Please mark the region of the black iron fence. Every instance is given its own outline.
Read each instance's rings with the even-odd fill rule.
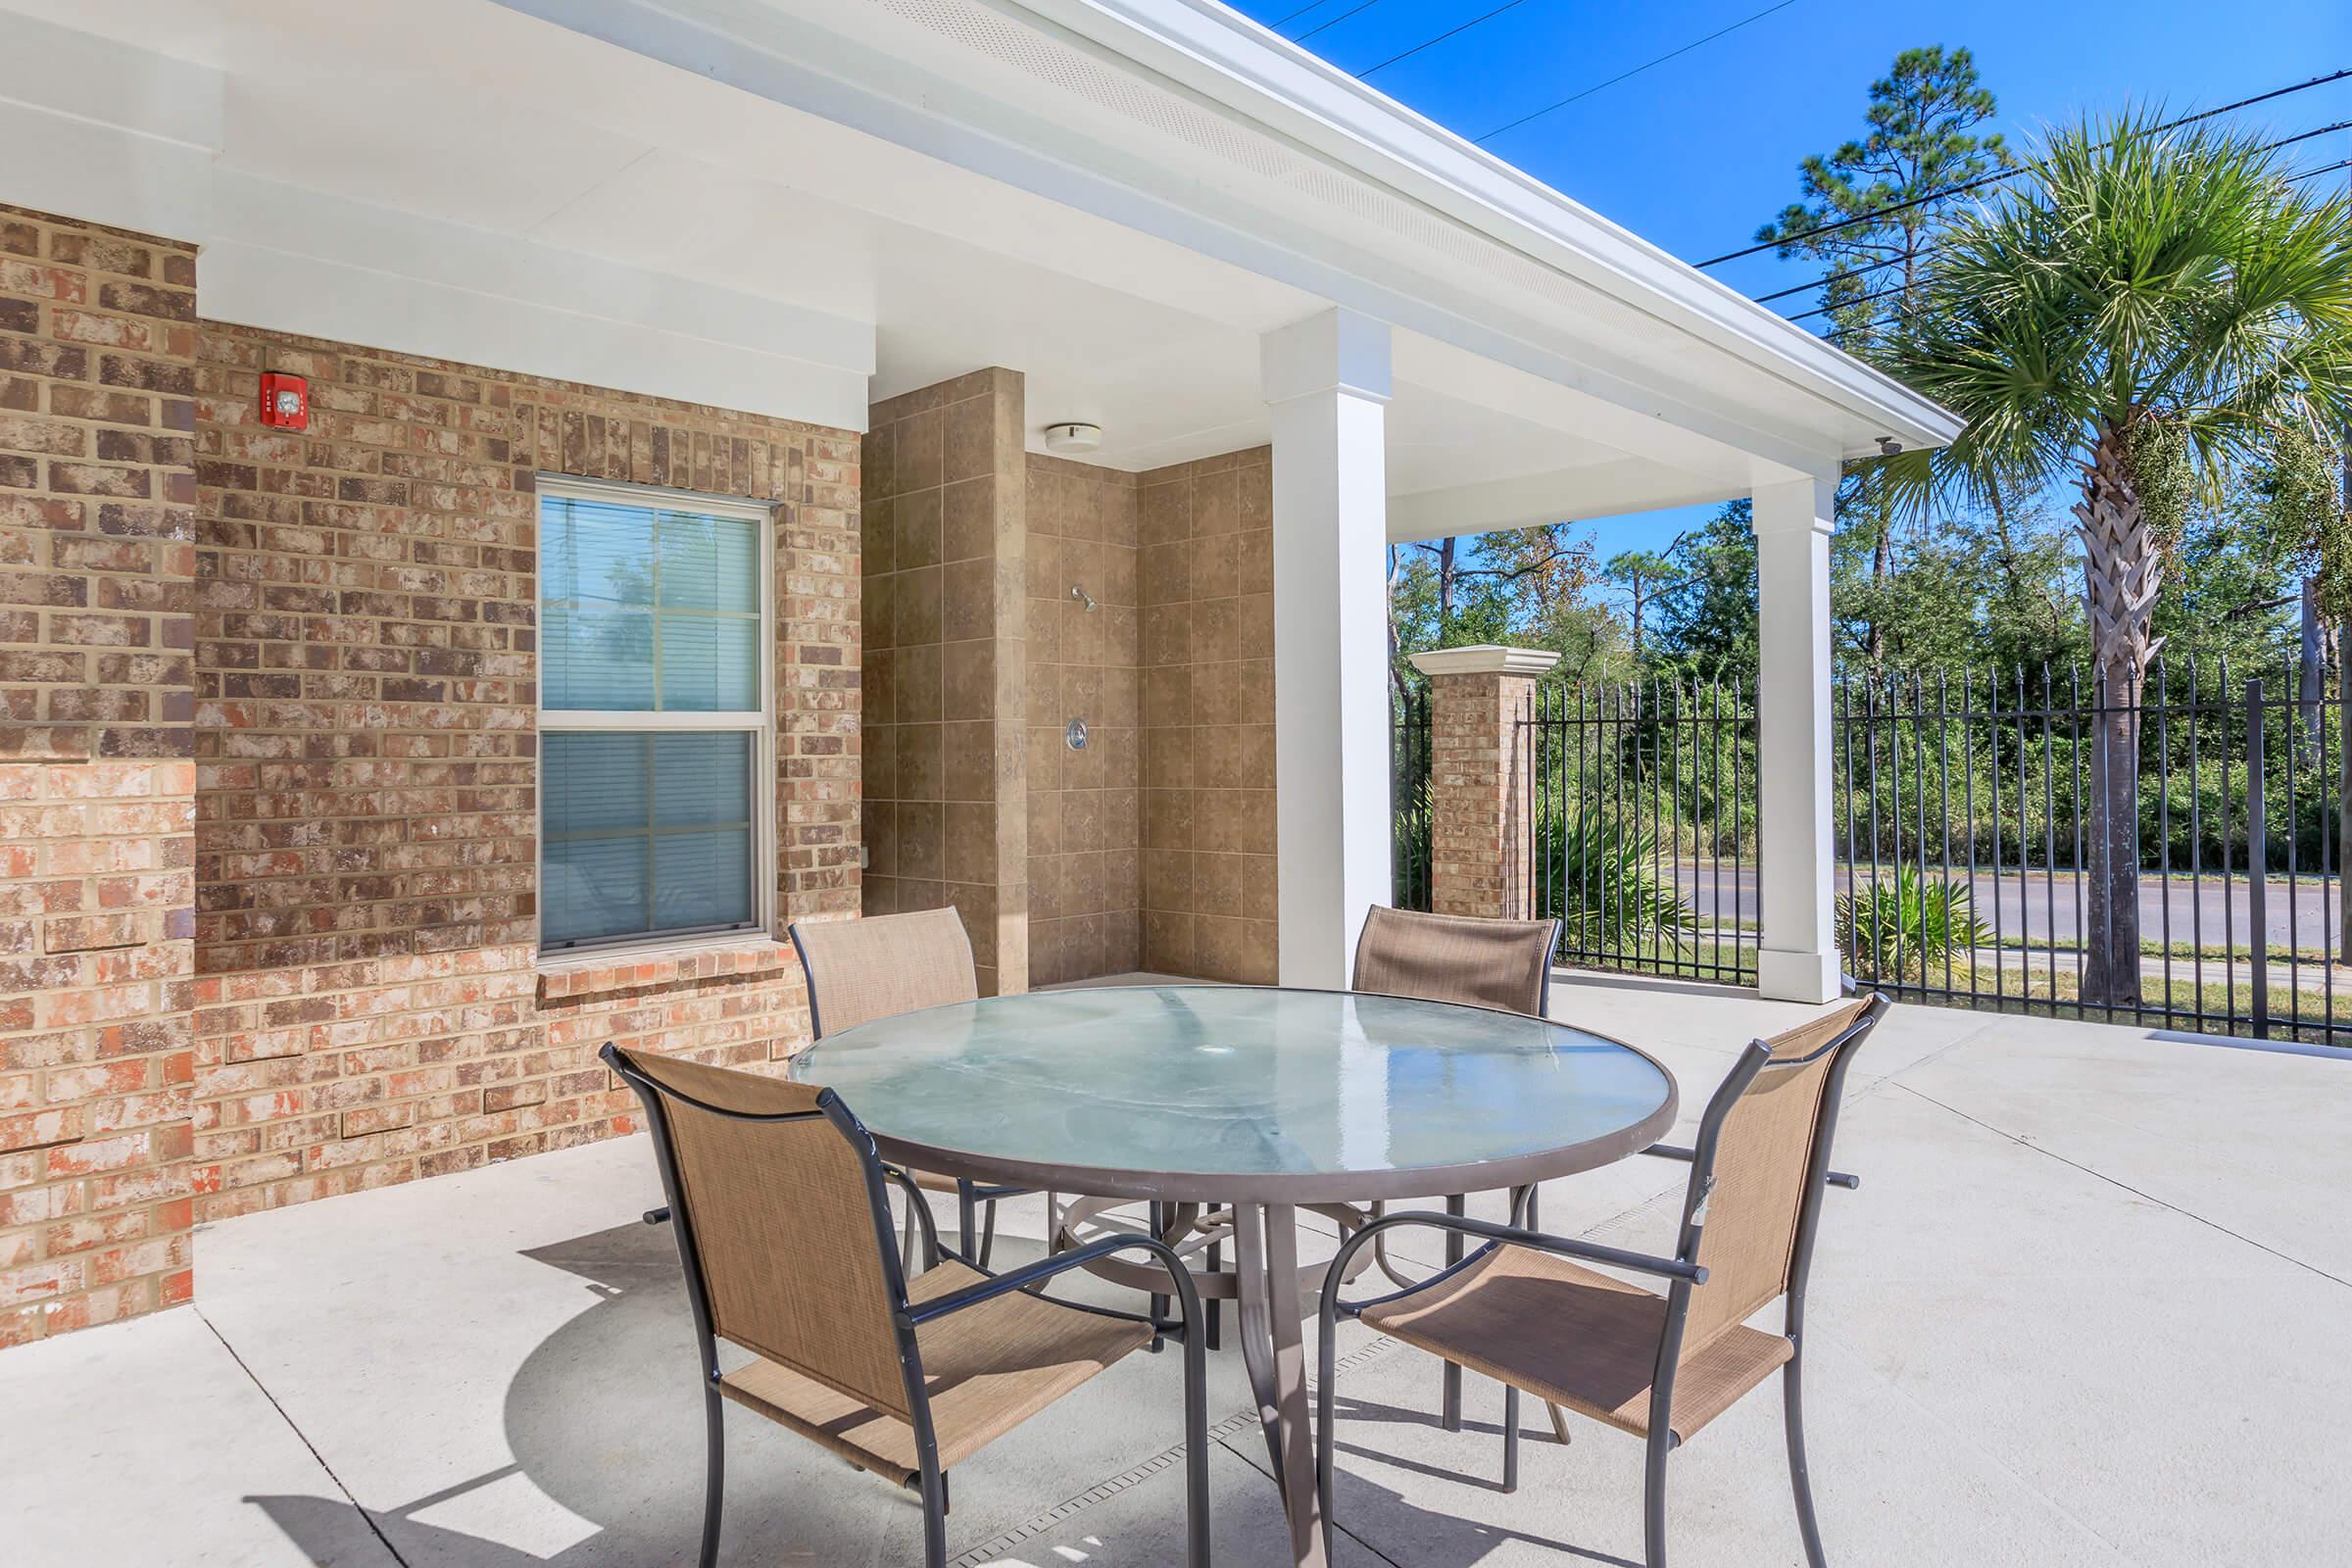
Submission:
[[[2331,1045],[2352,1045],[2352,986],[2339,869],[2346,829],[2347,701],[2334,669],[2300,669],[2292,658],[2258,672],[2158,663],[2128,710],[2082,673],[2034,669],[1891,675],[1840,674],[1833,692],[1837,937],[1849,974],[1910,1000]],[[1528,888],[1534,912],[1562,919],[1561,962],[1752,985],[1758,943],[1755,694],[1740,684],[1660,681],[1540,690],[1519,722],[1532,764],[1527,812],[1535,840]],[[1396,699],[1391,739],[1396,790],[1395,901],[1410,908],[1430,906],[1429,694],[1418,686]],[[2103,798],[2130,826],[2111,833]]]
[[[1392,903],[1398,908],[1429,910],[1432,906],[1432,824],[1430,787],[1431,742],[1430,693],[1426,685],[1415,684],[1392,695],[1391,737],[1393,806]]]
[[[1532,764],[1528,812],[1533,847],[1528,888],[1535,915],[1561,919],[1560,962],[1752,985],[1756,972],[1755,793],[1755,715],[1750,694],[1737,681],[1701,684],[1658,680],[1639,684],[1539,689],[1519,726]]]
[[[2257,674],[2158,662],[2134,705],[2073,670],[1843,678],[1836,694],[1836,827],[1840,855],[1838,934],[1850,973],[1885,990],[1922,1000],[2262,1038],[2352,1045],[2352,972],[2339,976],[2344,951],[2339,870],[2346,763],[2343,693],[2330,673],[2275,665]]]

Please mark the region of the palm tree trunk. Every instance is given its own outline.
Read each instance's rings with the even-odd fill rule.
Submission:
[[[2082,498],[2074,508],[2085,553],[2085,587],[2100,703],[2094,721],[2091,857],[2089,907],[2081,994],[2085,1003],[2136,1007],[2140,998],[2138,877],[2139,868],[2138,793],[2140,704],[2143,680],[2156,648],[2150,626],[2161,571],[2153,529],[2147,523],[2120,432],[2103,428],[2083,474]]]

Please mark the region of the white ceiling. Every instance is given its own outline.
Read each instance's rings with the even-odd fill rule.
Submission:
[[[222,71],[221,169],[874,324],[876,400],[991,364],[1025,371],[1032,446],[1048,422],[1083,418],[1103,426],[1102,464],[1138,469],[1261,443],[1270,428],[1258,390],[1258,335],[1326,308],[1324,299],[1250,270],[933,159],[827,119],[666,66],[482,0],[0,0],[1,5]],[[1527,375],[1488,364],[1478,378],[1415,375],[1436,345],[1408,354],[1399,332],[1398,382],[1390,415],[1390,489],[1400,496],[1626,461]]]

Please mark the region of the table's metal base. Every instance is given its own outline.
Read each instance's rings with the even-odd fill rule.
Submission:
[[[1307,1396],[1303,1341],[1306,1302],[1319,1291],[1325,1270],[1298,1263],[1297,1206],[1243,1204],[1215,1207],[1170,1202],[1156,1207],[1162,1239],[1184,1257],[1205,1254],[1209,1265],[1193,1270],[1201,1298],[1238,1302],[1238,1337],[1289,1526],[1296,1568],[1323,1568],[1326,1561]],[[1145,1227],[1116,1209],[1134,1210],[1136,1204],[1081,1198],[1054,1210],[1052,1246],[1057,1250],[1114,1231],[1134,1232]],[[1100,1276],[1150,1294],[1167,1283],[1160,1270],[1104,1258],[1089,1268]],[[1364,1211],[1338,1205],[1315,1205],[1313,1210],[1339,1221],[1345,1233],[1363,1222]],[[1229,1270],[1218,1265],[1217,1255],[1230,1241],[1235,1265]],[[1370,1263],[1369,1251],[1360,1253],[1354,1273]]]

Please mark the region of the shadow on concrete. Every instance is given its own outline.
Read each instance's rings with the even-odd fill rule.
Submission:
[[[633,1222],[526,1252],[588,1283],[593,1302],[543,1341],[515,1371],[504,1395],[504,1431],[515,1463],[393,1507],[367,1510],[367,1519],[408,1568],[636,1568],[693,1561],[699,1544],[704,1482],[703,1411],[690,1313],[670,1233]],[[723,1561],[889,1567],[920,1561],[919,1510],[913,1497],[780,1429],[729,1412]],[[1379,1543],[1380,1557],[1343,1549],[1342,1563],[1408,1562],[1415,1568],[1471,1568],[1510,1543],[1527,1543],[1575,1561],[1633,1566],[1562,1540],[1434,1512],[1376,1483],[1344,1474],[1339,1492],[1342,1526],[1360,1543]],[[1067,1473],[1051,1479],[1007,1475],[960,1507],[951,1523],[951,1549],[970,1553],[1004,1531],[1082,1494],[1134,1461],[1103,1431],[1073,1424],[1060,1435]],[[1061,1559],[1047,1547],[1075,1526],[1091,1561],[1106,1565],[1173,1561],[1181,1535],[1174,1467],[1117,1507],[1096,1500],[1043,1536],[991,1560],[1009,1564]],[[1223,1444],[1250,1469],[1217,1496],[1220,1568],[1269,1567],[1287,1559],[1258,1434],[1246,1429]],[[267,1494],[248,1498],[319,1564],[381,1564],[380,1556],[351,1557],[353,1505],[341,1498]],[[1441,1469],[1344,1442],[1347,1452],[1492,1494],[1494,1478]],[[1344,1396],[1343,1422],[1434,1424],[1434,1415]],[[1499,1467],[1499,1427],[1470,1420],[1481,1453]],[[1107,1456],[1089,1461],[1089,1439],[1101,1439]]]

